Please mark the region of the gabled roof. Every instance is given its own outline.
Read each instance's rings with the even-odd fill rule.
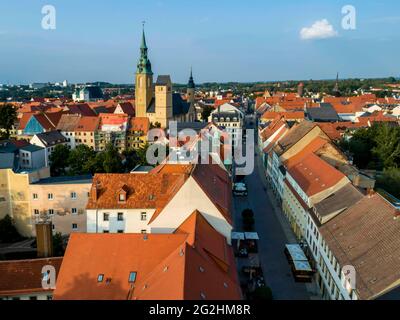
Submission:
[[[356,271],[356,289],[359,299],[373,299],[398,286],[400,278],[400,224],[399,211],[378,194],[365,196],[357,203],[322,226],[320,231],[326,242],[341,266],[352,265]]]
[[[58,131],[49,131],[51,132],[46,132],[38,134],[36,134],[37,137],[46,147],[56,145],[56,144],[65,142],[68,140]]]
[[[156,85],[164,86],[170,84],[171,84],[171,80],[169,75],[159,75],[157,78]]]
[[[96,112],[86,103],[81,103],[79,104],[72,104],[67,106],[68,109],[70,113],[77,114],[79,114],[83,116],[96,116]]]
[[[200,213],[195,212],[172,234],[72,234],[70,238],[55,290],[54,298],[60,300],[110,299],[123,300],[163,300],[240,299],[241,295],[236,273],[236,268],[232,248],[228,246],[224,237],[211,227]],[[129,277],[132,272],[136,273],[134,283],[129,283]],[[99,275],[103,275],[103,282],[97,281]]]
[[[261,118],[264,119],[268,120],[269,119],[271,120],[276,118],[277,116],[282,117],[283,117],[287,120],[295,120],[293,119],[299,120],[304,119],[304,111],[298,111],[284,112],[280,112],[268,111],[264,113]]]
[[[24,130],[31,117],[35,114],[37,113],[33,112],[26,112],[28,113],[23,113],[22,116],[18,121],[19,121],[18,130]]]
[[[147,134],[150,128],[150,122],[148,118],[146,117],[132,117],[130,120],[130,122],[128,130],[133,131],[143,131],[144,134]]]
[[[96,174],[93,179],[93,183],[90,197],[87,204],[87,209],[93,209],[100,208],[104,209],[121,208],[149,208],[160,209],[164,207],[188,178],[188,174],[160,173],[150,173],[144,174],[137,173],[121,174]],[[120,202],[118,198],[118,191],[124,184],[128,190],[125,202]],[[94,193],[97,193],[96,198]]]
[[[306,108],[306,113],[309,119],[315,121],[322,121],[335,122],[340,120],[340,119],[335,109],[333,108],[331,104],[326,103],[322,103],[321,102],[320,107]]]
[[[332,214],[336,213],[338,214],[343,211],[349,208],[363,198],[363,194],[350,183],[344,186],[337,191],[333,193],[326,198],[315,205],[315,212],[320,220],[321,223],[325,223],[332,218]]]
[[[325,190],[333,187],[341,181],[341,180],[346,178],[346,176],[313,153],[310,153],[296,164],[288,168],[288,171],[292,177],[306,194],[310,197],[315,195]]]
[[[42,288],[42,268],[47,265],[51,265],[55,267],[57,277],[63,258],[61,257],[59,258],[54,258],[38,259],[26,260],[4,261],[0,261],[0,296],[8,296],[42,292],[48,291],[50,295],[53,290],[46,290]]]
[[[289,149],[299,141],[313,129],[317,125],[313,123],[308,121],[304,121],[300,123],[293,126],[289,131],[277,144],[277,146],[276,151],[279,156]]]
[[[133,104],[129,102],[122,102],[117,105],[122,109],[123,113],[128,115],[133,116],[135,115],[135,110]]]
[[[200,186],[210,199],[217,207],[226,220],[232,225],[232,221],[231,212],[232,212],[231,181],[227,172],[221,168],[218,164],[197,164],[194,169],[192,175],[195,180]]]
[[[78,114],[63,114],[56,128],[58,130],[64,132],[73,132],[77,126],[81,118],[82,117]]]
[[[97,130],[99,125],[99,122],[100,118],[96,116],[97,117],[90,117],[82,116],[79,121],[75,129],[76,132],[93,132]]]

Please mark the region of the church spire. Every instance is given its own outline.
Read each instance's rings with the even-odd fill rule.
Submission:
[[[339,85],[339,74],[337,71],[337,75],[335,85],[333,89],[333,92],[335,96],[340,96]]]
[[[146,41],[145,36],[144,25],[144,21],[143,23],[142,32],[142,36],[141,47],[139,48],[143,49],[147,49]]]
[[[139,61],[137,65],[137,73],[152,74],[153,74],[151,68],[151,63],[149,59],[148,58],[148,49],[146,43],[144,27],[144,23],[143,21],[142,37],[140,49],[140,56]]]
[[[195,84],[193,79],[192,68],[191,66],[190,73],[190,77],[188,83],[188,88],[194,89],[195,88]]]

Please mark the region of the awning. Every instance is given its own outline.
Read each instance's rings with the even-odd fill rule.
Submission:
[[[296,271],[307,271],[312,272],[312,270],[310,265],[308,261],[293,261],[293,264]]]
[[[304,252],[301,247],[297,244],[289,244],[287,245],[286,246],[286,250],[287,249],[291,257],[291,260],[294,261],[304,261],[308,262],[308,260]]]
[[[231,234],[231,238],[233,239],[240,240],[244,240],[245,238],[245,234],[242,232],[232,232]]]
[[[259,237],[257,232],[247,232],[245,233],[244,234],[246,239],[249,240],[259,240]]]

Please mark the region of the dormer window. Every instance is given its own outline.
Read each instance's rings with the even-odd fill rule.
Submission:
[[[118,195],[118,201],[121,202],[126,202],[128,191],[128,187],[125,185],[119,190]]]

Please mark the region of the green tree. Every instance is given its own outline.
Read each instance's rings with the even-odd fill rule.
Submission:
[[[203,121],[208,121],[208,119],[211,113],[214,109],[212,106],[204,106],[202,112],[201,111],[201,116]]]
[[[398,168],[388,168],[390,169],[385,169],[382,175],[378,177],[377,182],[377,186],[383,189],[394,196],[400,199],[400,169]]]
[[[19,234],[15,226],[13,219],[8,215],[7,215],[2,219],[0,221],[0,243],[10,243],[22,240],[23,237]]]
[[[385,124],[376,125],[370,129],[374,131],[373,133],[374,147],[372,148],[372,152],[379,160],[381,167],[386,168],[397,167],[400,163],[400,128],[398,127],[391,126],[385,123]]]
[[[58,144],[54,149],[49,158],[51,165],[50,167],[52,175],[56,176],[65,175],[69,164],[68,161],[70,153],[70,150],[66,145],[62,144]]]
[[[113,144],[109,143],[106,147],[104,154],[103,168],[106,174],[107,173],[118,173],[123,172],[123,168],[122,161],[121,157],[117,149]]]
[[[57,233],[53,235],[53,255],[57,257],[63,256],[65,251],[65,248],[63,238],[61,233],[57,232]]]
[[[68,158],[69,168],[68,174],[73,175],[80,175],[92,173],[91,165],[96,156],[95,151],[91,148],[86,145],[82,144],[76,147],[75,149],[71,150]]]
[[[0,107],[0,139],[9,139],[10,135],[10,131],[12,127],[17,119],[17,113],[16,109],[13,105],[9,104],[6,104]]]

